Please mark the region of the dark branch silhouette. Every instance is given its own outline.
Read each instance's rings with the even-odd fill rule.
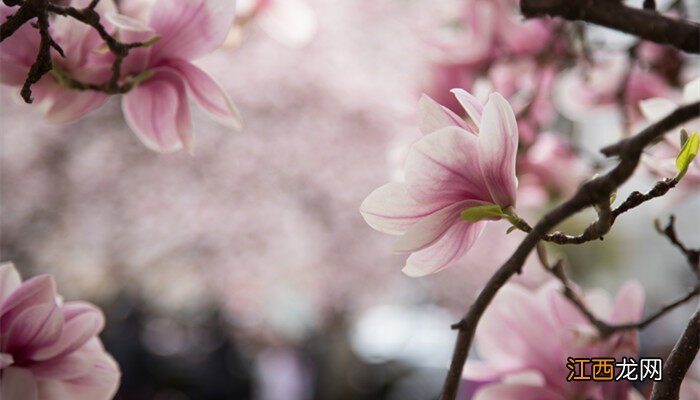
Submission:
[[[479,321],[500,288],[504,286],[513,275],[520,273],[526,258],[551,229],[569,217],[595,204],[608,204],[612,193],[633,174],[639,162],[643,149],[668,132],[683,123],[700,116],[700,103],[694,103],[679,108],[664,118],[631,137],[624,139],[613,145],[603,149],[603,153],[609,156],[615,155],[619,156],[619,162],[611,171],[582,185],[571,198],[558,206],[544,216],[539,221],[526,236],[512,255],[495,273],[487,283],[461,321],[455,325],[459,332],[452,359],[444,385],[441,400],[452,400],[456,398],[465,362]]]
[[[558,17],[573,21],[578,20],[592,23],[635,35],[640,38],[662,44],[669,44],[688,53],[700,53],[700,26],[696,23],[667,17],[649,9],[638,9],[629,7],[615,1],[605,0],[521,0],[520,5],[522,14],[527,18],[541,17],[545,16]],[[650,6],[653,2],[647,2]]]

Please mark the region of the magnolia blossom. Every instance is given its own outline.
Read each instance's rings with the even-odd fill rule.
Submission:
[[[147,147],[157,151],[170,152],[183,148],[192,149],[192,125],[188,102],[188,94],[213,118],[224,125],[236,128],[240,127],[240,115],[225,91],[208,74],[190,62],[218,48],[225,40],[234,18],[235,2],[226,0],[201,0],[184,2],[175,0],[157,0],[152,6],[147,26],[140,21],[123,15],[111,15],[111,21],[120,28],[124,38],[129,41],[146,40],[155,36],[160,38],[153,46],[135,51],[126,58],[124,67],[127,72],[152,71],[152,76],[123,96],[122,106],[127,123]]]
[[[578,399],[607,400],[642,399],[641,395],[633,389],[627,381],[607,382],[583,381],[567,382],[567,358],[614,357],[619,360],[623,357],[638,357],[639,349],[637,331],[628,331],[613,335],[605,339],[600,338],[595,327],[587,319],[561,292],[561,283],[552,281],[533,291],[512,283],[503,287],[481,320],[475,336],[475,346],[481,360],[468,360],[465,367],[463,378],[479,386],[472,400],[573,400]],[[629,282],[621,287],[614,302],[606,292],[594,290],[583,295],[584,302],[600,318],[613,324],[634,322],[640,319],[643,312],[644,296],[643,289],[635,282]]]
[[[504,209],[515,206],[516,201],[517,179],[515,175],[515,162],[518,143],[517,124],[511,107],[499,93],[492,93],[484,106],[465,90],[455,89],[454,93],[469,117],[466,121],[428,97],[423,95],[419,104],[419,128],[425,136],[412,145],[405,164],[405,182],[391,182],[373,191],[362,204],[360,210],[366,222],[373,228],[386,233],[401,235],[394,248],[398,252],[411,253],[403,270],[407,275],[418,276],[436,272],[447,267],[469,250],[482,231],[485,221],[469,222],[460,216],[463,211],[472,207],[496,205]]]
[[[670,133],[664,136],[663,140],[652,148],[649,156],[644,158],[645,163],[655,173],[660,176],[670,178],[677,174],[675,160],[681,149],[679,134]],[[651,122],[658,121],[675,110],[679,105],[672,100],[665,98],[652,98],[639,103],[643,115]],[[700,77],[692,81],[684,86],[682,103],[687,104],[700,101]],[[695,185],[700,185],[700,159],[696,157],[689,167],[682,181]],[[700,131],[700,119],[696,118],[681,126],[689,133]]]
[[[51,35],[64,51],[66,57],[61,57],[53,48],[51,51],[55,72],[59,70],[63,73],[80,79],[87,83],[101,83],[110,78],[113,55],[98,51],[104,43],[95,30],[89,26],[68,18],[60,17],[51,20],[50,31]],[[102,105],[108,96],[102,92],[70,90],[63,86],[51,74],[47,74],[32,87],[34,100],[45,113],[47,120],[57,123],[73,121]],[[0,44],[0,83],[13,86],[21,86],[27,78],[27,74],[36,58],[36,54],[40,46],[40,32],[29,24],[25,24]],[[112,1],[99,1],[95,10],[101,15],[116,12],[116,7]],[[19,9],[0,4],[0,20],[4,20]],[[83,7],[89,5],[89,0],[75,0],[71,4],[76,7]],[[108,21],[102,20],[106,29],[111,32],[114,26]]]
[[[125,42],[145,41],[159,38],[152,46],[132,50],[122,66],[123,79],[136,78],[139,84],[123,96],[122,106],[127,123],[147,147],[160,152],[169,152],[192,147],[192,125],[188,102],[188,94],[213,118],[227,126],[240,128],[240,116],[228,95],[208,74],[196,66],[190,61],[213,51],[222,44],[233,22],[235,2],[228,0],[208,0],[182,1],[173,0],[133,1],[125,3],[125,9],[132,17],[121,15],[112,1],[100,1],[97,10],[104,18],[100,20],[110,32],[117,28],[119,39]],[[65,75],[91,83],[101,83],[110,78],[113,55],[99,50],[105,44],[93,28],[70,18],[61,17],[52,20],[51,31],[54,38],[65,51],[67,59],[54,54],[53,59],[57,67],[53,75],[46,75],[34,88],[35,96],[51,121],[66,122],[78,119],[101,105],[107,97],[106,93],[74,90],[61,84],[60,76]],[[40,40],[39,31],[26,24],[0,45],[0,60],[3,71],[2,83],[21,86],[36,55]],[[6,17],[17,10],[1,5],[2,16]],[[80,7],[88,4],[89,0],[80,0],[71,5]],[[150,15],[146,24],[134,17]]]
[[[104,350],[97,335],[104,327],[104,317],[99,309],[89,303],[75,302],[63,303],[56,295],[54,279],[48,275],[41,275],[23,282],[12,264],[1,264],[0,269],[0,398],[16,400],[110,400],[118,388],[120,373],[117,364]]]

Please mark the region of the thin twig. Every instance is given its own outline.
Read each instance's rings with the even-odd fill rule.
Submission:
[[[661,227],[660,221],[656,220],[655,222],[655,226],[658,232],[662,234],[670,240],[685,256],[691,269],[698,277],[700,280],[700,249],[692,249],[683,244],[678,238],[675,229],[675,216],[671,215],[669,218],[669,222],[665,228]]]
[[[678,400],[679,398],[681,384],[684,378],[700,349],[700,306],[688,322],[683,333],[676,343],[674,347],[663,365],[664,379],[654,384],[650,400]]]
[[[620,158],[618,165],[607,173],[582,185],[572,197],[555,208],[543,217],[539,221],[526,236],[512,255],[493,275],[479,294],[462,320],[457,325],[459,331],[453,355],[443,388],[441,400],[454,400],[457,395],[463,369],[479,320],[500,288],[514,275],[520,272],[527,256],[547,232],[566,219],[593,204],[608,201],[611,194],[632,175],[638,164],[643,149],[655,140],[679,125],[692,119],[700,116],[700,103],[693,103],[679,108],[664,118],[635,135],[625,139],[612,146]]]
[[[121,65],[132,49],[151,45],[157,38],[144,42],[125,43],[121,42],[108,32],[100,20],[100,14],[95,10],[100,0],[93,0],[84,8],[80,9],[69,6],[62,6],[54,4],[49,0],[2,0],[6,6],[19,6],[19,8],[0,25],[0,42],[8,38],[24,25],[35,19],[40,35],[40,43],[36,58],[30,69],[21,90],[21,94],[26,103],[32,103],[32,86],[41,80],[47,73],[52,72],[59,82],[70,89],[99,91],[109,94],[127,93],[145,77],[128,77],[121,82],[122,78]],[[83,82],[76,78],[65,75],[52,60],[51,53],[51,48],[55,49],[61,56],[65,57],[64,52],[51,36],[49,14],[72,18],[93,28],[105,42],[111,53],[115,55],[111,68],[111,77],[106,81],[100,84]]]

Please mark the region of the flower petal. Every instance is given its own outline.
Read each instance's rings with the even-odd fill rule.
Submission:
[[[63,305],[62,310],[64,321],[64,326],[60,337],[56,342],[49,346],[42,348],[32,356],[33,360],[39,361],[57,357],[61,357],[73,352],[85,344],[88,340],[96,335],[103,329],[105,321],[104,316],[100,310],[91,304],[79,302],[72,302]]]
[[[456,88],[451,90],[459,102],[466,112],[476,133],[478,132],[482,117],[483,111],[483,105],[477,98],[463,89]]]
[[[642,113],[645,118],[650,121],[656,121],[663,118],[672,112],[677,108],[676,104],[672,101],[664,98],[651,98],[640,102],[639,101],[639,106]]]
[[[226,126],[236,129],[241,129],[242,126],[240,113],[228,95],[218,83],[207,73],[196,66],[186,61],[181,61],[175,60],[167,64],[180,72],[184,78],[188,88],[194,99],[203,109],[205,112],[218,122]]]
[[[6,368],[14,363],[14,359],[11,354],[5,353],[1,353],[0,351],[0,369]]]
[[[392,234],[403,234],[413,225],[421,219],[437,211],[440,207],[433,204],[425,204],[417,203],[408,193],[404,183],[400,182],[390,182],[374,190],[363,202],[360,207],[360,212],[367,223],[373,228],[381,232]]]
[[[466,130],[471,131],[476,134],[476,130],[467,125],[465,121],[452,111],[438,103],[430,97],[424,94],[419,100],[417,113],[419,129],[425,135],[447,127],[458,126]]]
[[[38,400],[37,383],[31,372],[23,368],[9,367],[11,368],[3,369],[0,373],[0,399],[25,400]]]
[[[59,307],[53,303],[47,303],[34,306],[26,309],[11,321],[7,334],[2,341],[2,350],[13,355],[17,363],[19,357],[28,358],[39,349],[52,344],[60,337],[63,324],[63,317]]]
[[[486,222],[469,223],[465,221],[459,221],[450,226],[438,241],[431,246],[423,249],[410,255],[407,260],[402,272],[409,276],[414,277],[422,276],[438,272],[450,266],[465,254],[473,245],[478,238],[484,227]]]
[[[181,77],[178,73],[166,68],[159,68],[150,79],[134,89],[123,97],[122,106],[126,121],[130,127],[147,147],[155,151],[166,153],[176,151],[184,146],[191,149],[192,133],[192,126],[185,86]]]
[[[700,100],[700,76],[691,81],[686,84],[683,89],[683,98],[685,103],[691,103]]]
[[[515,173],[515,165],[518,142],[518,129],[514,114],[508,102],[498,93],[492,93],[485,107],[481,123],[478,140],[479,148],[479,160],[484,180],[495,203],[504,208],[515,205],[516,200],[517,180]]]
[[[21,277],[12,263],[4,263],[0,265],[0,306],[1,308],[5,299],[9,297],[11,293],[21,286]],[[4,309],[0,308],[0,314],[1,314]]]
[[[628,281],[619,289],[610,316],[610,322],[616,324],[632,323],[640,320],[643,315],[645,296],[643,287],[636,281]]]
[[[120,379],[120,373],[119,368],[115,361],[106,353],[97,339],[92,339],[86,346],[85,350],[93,354],[90,364],[85,373],[79,377],[68,380],[42,380],[39,384],[39,391],[41,396],[41,400],[62,400],[66,399],[83,400],[109,400],[113,398],[117,390]]]
[[[52,277],[48,275],[43,275],[32,278],[26,281],[9,296],[5,300],[2,304],[2,308],[0,311],[0,334],[5,334],[9,329],[12,321],[25,310],[36,305],[47,304],[54,304],[56,296],[55,287],[55,283]]]
[[[92,91],[83,91],[60,88],[50,100],[51,104],[48,108],[45,114],[47,121],[54,123],[64,123],[74,121],[82,117],[88,113],[100,107],[107,99],[108,95],[104,93]]]
[[[405,163],[406,186],[409,194],[419,202],[428,203],[436,203],[444,205],[466,199],[472,199],[490,202],[491,198],[480,170],[477,137],[458,127],[447,127],[423,137],[411,147]]]
[[[519,384],[496,384],[487,386],[477,391],[474,400],[565,400],[565,397],[551,390],[544,387]]]
[[[152,63],[165,59],[178,59],[187,60],[194,59],[211,52],[223,43],[233,23],[235,10],[235,1],[229,0],[157,0],[153,7],[149,24],[161,38],[153,47],[152,54]]]
[[[447,231],[453,225],[457,223],[467,222],[461,219],[460,212],[466,208],[483,205],[483,202],[473,201],[462,201],[443,208],[423,218],[409,228],[407,232],[402,235],[394,245],[394,251],[400,253],[417,251],[427,247],[438,241]]]

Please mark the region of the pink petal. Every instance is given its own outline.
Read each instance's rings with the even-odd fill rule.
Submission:
[[[677,106],[673,101],[663,98],[651,98],[639,102],[639,107],[642,114],[648,121],[656,121],[663,118],[675,110]]]
[[[394,251],[399,253],[408,252],[414,252],[426,248],[439,240],[447,231],[452,225],[466,221],[461,219],[460,212],[467,208],[484,204],[482,202],[466,201],[462,201],[443,208],[423,218],[409,228],[407,232],[402,235],[394,245]]]
[[[564,396],[544,387],[516,384],[496,384],[487,386],[478,390],[473,400],[567,400]]]
[[[184,146],[191,149],[191,134],[192,124],[187,99],[185,86],[181,77],[178,73],[166,68],[161,68],[148,80],[134,89],[123,97],[122,106],[126,121],[130,127],[147,147],[155,151],[166,153],[176,151]]]
[[[144,23],[134,18],[122,14],[112,13],[108,13],[106,17],[113,25],[119,29],[120,40],[125,43],[142,42],[146,41],[155,37],[156,35],[153,29]],[[122,72],[126,74],[137,74],[147,69],[152,49],[152,46],[145,48],[138,48],[132,49],[126,59],[123,60],[122,67]]]
[[[42,379],[65,380],[74,379],[82,376],[90,371],[92,359],[89,354],[78,352],[62,356],[48,361],[44,361],[32,364],[29,368],[37,379]]]
[[[38,400],[37,383],[31,372],[25,369],[13,367],[12,367],[0,371],[0,399],[25,400]]]
[[[41,395],[41,400],[63,400],[67,399],[76,400],[109,400],[113,398],[117,390],[120,379],[120,373],[119,368],[116,363],[103,349],[98,339],[92,339],[88,344],[86,350],[94,353],[91,363],[85,374],[79,377],[65,381],[53,380],[41,380],[39,386],[39,391]]]
[[[13,35],[0,42],[0,59],[4,60],[3,65],[13,63],[20,67],[24,67],[27,73],[36,56],[36,50],[39,47],[40,39],[39,31],[28,24],[25,24],[13,33]],[[10,15],[17,11],[18,7],[8,7],[0,3],[0,20],[3,21]],[[5,74],[4,67],[1,74]]]
[[[21,277],[12,263],[4,263],[0,265],[0,315],[3,311],[2,304],[6,298],[8,298],[13,291],[20,287],[21,283]]]
[[[450,266],[465,254],[472,246],[479,236],[486,222],[479,222],[472,224],[465,221],[458,221],[451,226],[438,241],[431,246],[410,255],[402,272],[409,276],[414,277],[422,276],[435,273]]]
[[[27,309],[34,306],[44,304],[54,304],[56,296],[55,287],[55,283],[52,277],[48,275],[41,275],[28,280],[13,292],[2,304],[2,308],[0,311],[0,333],[4,334],[8,331],[13,319]]]
[[[399,182],[390,182],[376,189],[365,199],[360,207],[360,212],[367,223],[373,228],[384,233],[395,234],[402,234],[407,231],[410,227],[421,219],[431,214],[440,208],[433,204],[420,204],[410,197],[403,183]]]
[[[6,337],[3,337],[2,350],[13,355],[19,363],[18,357],[29,357],[42,347],[50,345],[56,341],[60,337],[63,324],[63,317],[59,307],[53,303],[47,303],[29,307],[11,321]]]
[[[645,298],[644,289],[637,281],[628,281],[619,289],[610,316],[610,322],[617,324],[636,322],[642,318],[643,314]]]
[[[186,61],[180,61],[176,60],[168,63],[169,66],[179,71],[184,78],[190,92],[195,100],[203,109],[207,114],[220,123],[231,128],[240,129],[242,126],[240,113],[223,88],[208,74],[194,65]]]
[[[30,67],[19,64],[10,58],[0,53],[0,83],[5,85],[16,86],[22,85],[25,80],[26,80],[28,73]]]
[[[14,360],[11,354],[5,353],[1,353],[0,351],[0,369],[6,368],[14,363]]]
[[[37,361],[64,356],[76,350],[82,346],[90,339],[95,336],[103,329],[105,321],[102,312],[91,304],[86,303],[72,302],[63,305],[62,310],[64,321],[64,326],[60,338],[50,346],[42,348],[32,356],[32,359]]]
[[[473,126],[475,130],[478,134],[480,124],[482,117],[483,111],[483,107],[480,101],[475,97],[466,91],[462,89],[452,89],[451,91],[455,96],[460,104],[466,112],[470,120],[471,126]]]
[[[235,1],[229,0],[157,0],[153,7],[149,24],[161,38],[153,47],[152,62],[156,63],[164,59],[172,59],[191,60],[211,52],[223,43],[232,25],[235,11]]]
[[[37,93],[36,98],[40,100],[43,104],[48,104],[45,116],[48,121],[54,123],[62,123],[71,122],[81,118],[88,113],[98,108],[105,102],[108,97],[105,93],[90,91],[68,90],[51,81],[44,82],[42,79],[41,85],[50,85],[53,87],[47,95]]]
[[[419,129],[425,135],[447,127],[458,126],[466,130],[473,132],[478,132],[472,127],[468,126],[462,118],[447,108],[441,105],[425,94],[420,97],[417,114]]]
[[[563,360],[557,337],[558,327],[553,324],[549,317],[546,302],[541,301],[535,294],[516,284],[510,284],[503,287],[494,300],[489,310],[484,314],[477,330],[477,337],[476,344],[479,354],[491,364],[504,368],[511,368],[528,365],[539,370],[547,378],[553,374]],[[542,341],[542,337],[548,337],[553,339],[548,341]]]
[[[494,202],[502,207],[514,206],[516,201],[517,181],[515,173],[515,165],[518,142],[518,130],[514,114],[508,102],[498,93],[492,93],[485,107],[481,123],[478,140],[479,148],[479,159],[484,179]]]
[[[468,199],[480,200],[490,202],[491,198],[486,185],[482,177],[479,161],[477,137],[460,128],[454,127],[448,127],[425,136],[413,145],[410,150],[405,163],[406,186],[410,195],[419,202],[428,203],[448,204],[452,202]]]

